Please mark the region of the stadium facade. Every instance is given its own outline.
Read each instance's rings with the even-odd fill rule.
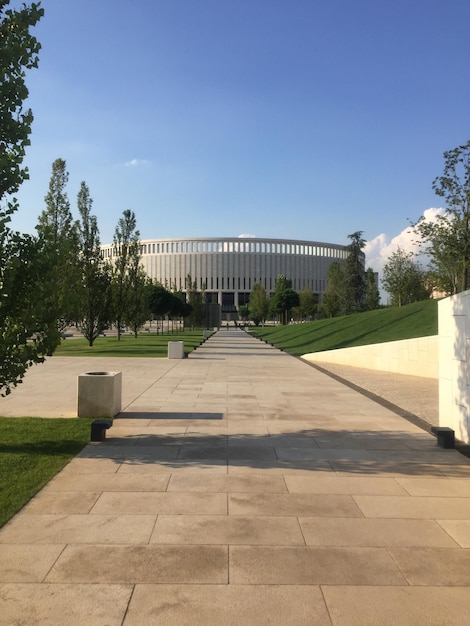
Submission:
[[[207,302],[221,305],[222,319],[228,319],[237,312],[238,307],[247,303],[254,283],[261,283],[269,294],[274,291],[276,279],[279,275],[284,275],[292,281],[293,290],[299,291],[306,287],[321,296],[326,289],[329,264],[348,257],[348,246],[320,242],[297,240],[235,237],[231,238],[198,238],[141,240],[142,263],[147,275],[170,289],[186,292],[186,280],[189,275],[198,288],[205,291]],[[115,254],[114,245],[102,245],[103,257],[111,260]]]

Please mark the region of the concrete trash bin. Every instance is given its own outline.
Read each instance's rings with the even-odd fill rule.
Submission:
[[[174,341],[172,342],[168,342],[168,359],[184,359],[184,341]]]
[[[122,395],[122,372],[99,371],[94,372],[86,372],[78,376],[78,407],[77,411],[78,417],[112,418],[121,411]]]

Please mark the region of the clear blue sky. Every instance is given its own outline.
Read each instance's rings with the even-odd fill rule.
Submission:
[[[34,32],[42,44],[39,69],[28,72],[27,79],[35,121],[26,160],[31,176],[18,195],[22,206],[13,223],[20,230],[32,232],[44,205],[53,160],[65,158],[70,176],[68,191],[74,213],[80,181],[85,180],[92,196],[103,243],[111,242],[117,221],[125,208],[134,210],[142,238],[250,235],[347,243],[347,234],[362,229],[367,240],[383,233],[392,238],[428,208],[442,206],[431,187],[433,179],[443,171],[442,152],[470,140],[470,1],[458,0],[42,0],[45,15]]]

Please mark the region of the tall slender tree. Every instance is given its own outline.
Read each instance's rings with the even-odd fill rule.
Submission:
[[[112,267],[112,284],[111,288],[112,296],[112,316],[117,329],[117,337],[120,341],[122,330],[122,326],[125,320],[129,305],[130,292],[129,287],[129,269],[133,261],[133,257],[140,256],[140,247],[139,240],[140,234],[137,228],[136,216],[132,210],[124,210],[123,215],[118,221],[113,239],[113,247],[114,261]]]
[[[126,325],[130,327],[136,339],[139,330],[142,326],[150,317],[150,310],[148,302],[148,294],[147,287],[149,280],[141,263],[140,250],[136,250],[131,253],[127,277],[127,281],[128,301],[124,316],[124,321]],[[136,241],[136,245],[140,248],[140,243]]]
[[[348,247],[349,254],[345,262],[345,269],[346,279],[344,287],[346,294],[346,308],[343,314],[348,314],[358,312],[365,309],[365,294],[366,290],[365,275],[365,268],[364,264],[365,260],[364,254],[362,251],[365,245],[365,241],[363,237],[363,231],[357,231],[347,236],[351,242]]]
[[[91,347],[109,320],[109,295],[110,275],[101,255],[99,232],[96,216],[91,213],[93,201],[86,183],[82,181],[77,198],[77,206],[81,218],[78,224],[78,235],[79,267],[81,279],[78,285],[78,313],[77,322],[81,332]]]
[[[50,307],[58,311],[57,325],[60,329],[76,319],[78,304],[78,283],[80,279],[78,259],[78,223],[73,220],[66,188],[69,176],[66,167],[66,161],[58,157],[53,163],[48,193],[45,197],[46,208],[40,214],[36,228],[43,245],[43,254],[50,259],[56,287]]]

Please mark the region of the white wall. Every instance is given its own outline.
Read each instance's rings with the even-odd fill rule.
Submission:
[[[438,336],[433,336],[375,344],[364,346],[332,350],[315,353],[305,354],[301,358],[309,362],[338,364],[396,373],[437,379],[439,375],[439,357]]]
[[[470,445],[470,378],[470,290],[441,300],[438,305],[439,319],[438,331],[439,336],[439,425],[451,427],[455,432],[455,437]]]

